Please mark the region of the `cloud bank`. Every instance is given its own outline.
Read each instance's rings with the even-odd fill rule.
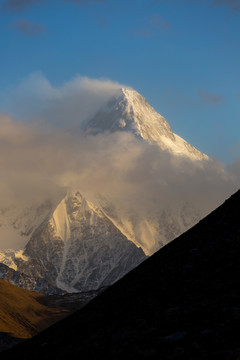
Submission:
[[[174,156],[158,147],[137,139],[131,134],[126,132],[104,133],[93,136],[86,136],[79,131],[79,126],[91,116],[121,85],[107,80],[103,81],[78,77],[58,87],[54,87],[43,75],[35,74],[8,91],[7,98],[16,111],[21,112],[21,121],[6,115],[0,115],[0,188],[1,208],[12,206],[24,207],[36,203],[41,203],[48,199],[55,201],[66,194],[67,189],[73,188],[78,190],[90,200],[98,193],[112,200],[126,214],[132,211],[140,218],[154,218],[161,209],[172,209],[177,212],[188,203],[203,216],[211,211],[238,189],[240,176],[240,161],[233,164],[226,169],[216,160],[191,162],[188,158]],[[24,114],[28,117],[25,121]]]
[[[140,141],[128,133],[121,132],[112,134],[106,133],[88,137],[64,130],[40,126],[38,124],[15,121],[9,117],[1,115],[0,120],[0,153],[4,154],[0,160],[1,173],[0,178],[0,186],[1,206],[9,206],[17,202],[24,205],[33,202],[40,202],[49,198],[56,198],[69,188],[79,189],[83,194],[95,194],[99,193],[114,199],[126,210],[133,209],[144,217],[154,213],[160,208],[181,206],[186,203],[191,203],[204,213],[210,211],[228,196],[237,189],[240,172],[239,163],[226,172],[217,161],[208,161],[193,163],[185,158],[175,157],[155,146]]]

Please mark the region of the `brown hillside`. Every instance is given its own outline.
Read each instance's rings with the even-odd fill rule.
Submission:
[[[48,307],[39,302],[44,298],[44,295],[19,288],[0,279],[0,332],[7,333],[12,337],[24,339],[29,338],[51,325],[68,314],[66,310]]]

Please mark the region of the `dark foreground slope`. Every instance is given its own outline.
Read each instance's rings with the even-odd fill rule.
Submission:
[[[240,260],[240,190],[216,210],[193,228],[162,249],[110,288],[97,297],[82,309],[33,338],[1,355],[1,359],[32,359],[37,356],[42,359],[123,359],[148,358],[169,359],[240,359],[240,338],[239,334],[240,308],[239,266]]]

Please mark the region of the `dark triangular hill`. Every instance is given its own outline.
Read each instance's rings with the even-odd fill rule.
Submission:
[[[1,355],[1,359],[32,359],[37,357],[43,359],[129,359],[148,358],[169,359],[224,359],[229,360],[240,359],[239,323],[240,319],[240,288],[239,284],[240,262],[240,190],[220,207],[193,228],[162,249],[79,311],[33,338]]]

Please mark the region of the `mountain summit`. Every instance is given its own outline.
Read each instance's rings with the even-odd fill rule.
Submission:
[[[146,101],[144,97],[134,90],[126,88],[121,88],[109,101],[105,106],[101,108],[93,118],[85,127],[86,133],[95,134],[107,131],[113,132],[118,131],[128,131],[132,133],[138,138],[142,139],[152,144],[158,144],[163,150],[167,150],[176,155],[185,156],[193,160],[199,160],[208,159],[208,156],[204,154],[189,144],[179,136],[174,134],[165,118],[156,112],[152,106]]]
[[[56,207],[34,231],[21,253],[10,250],[0,252],[0,277],[18,286],[47,293],[58,293],[59,289],[69,292],[79,292],[88,291],[111,285],[133,268],[146,259],[144,252],[125,236],[99,208],[87,200],[78,192],[72,190],[58,203]]]
[[[154,210],[144,214],[133,207],[131,203],[125,207],[123,203],[109,193],[103,194],[85,194],[81,188],[71,189],[53,204],[47,203],[40,206],[17,211],[0,209],[2,229],[0,236],[2,247],[0,251],[0,278],[9,281],[18,286],[51,294],[59,291],[78,292],[95,290],[112,284],[144,260],[179,235],[195,224],[202,216],[200,210],[195,208],[194,204],[176,202],[172,205],[167,202],[157,204]],[[173,159],[183,157],[190,160],[189,167],[209,158],[190,145],[178,135],[174,134],[165,118],[156,112],[139,93],[131,89],[121,88],[109,101],[85,126],[85,134],[95,134],[107,132],[126,131],[130,133],[150,149],[154,145],[161,152],[171,152]],[[18,249],[10,247],[16,242],[14,236],[18,236]],[[169,186],[173,190],[173,185],[169,182]]]

